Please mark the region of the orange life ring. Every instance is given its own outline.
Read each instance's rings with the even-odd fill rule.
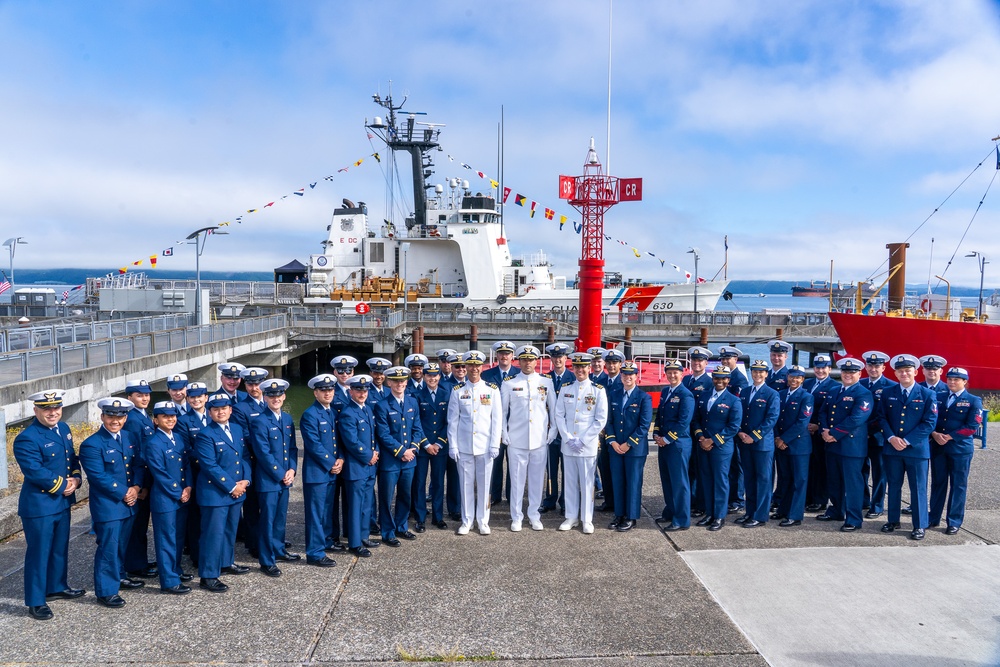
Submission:
[[[887,315],[885,310],[880,308],[875,313],[876,316],[883,316]]]
[[[929,313],[932,307],[932,303],[930,298],[926,298],[921,301],[920,306],[921,311],[925,313]]]

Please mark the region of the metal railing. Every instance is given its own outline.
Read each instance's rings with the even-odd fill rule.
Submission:
[[[403,324],[406,319],[402,310],[389,309],[385,310],[373,309],[365,314],[349,314],[327,311],[319,309],[295,308],[289,310],[289,326],[301,328],[305,327],[347,329],[393,329]]]
[[[240,305],[244,304],[265,305],[284,305],[289,306],[301,304],[305,295],[306,283],[283,283],[248,281],[213,281],[201,280],[201,289],[208,289],[210,293],[210,300],[213,305]],[[168,290],[193,290],[197,288],[197,282],[193,280],[170,280],[150,279],[147,284],[153,289]]]
[[[161,321],[175,316],[142,319],[150,324],[145,330],[128,333],[127,323],[135,320],[93,323],[97,325],[111,325],[107,330],[110,335],[99,339],[95,338],[0,354],[0,384],[10,384],[119,362],[256,333],[285,328],[289,319],[284,313],[270,316],[221,322],[215,324],[177,328],[154,328],[152,320]],[[143,324],[132,325],[142,330]],[[106,331],[102,326],[99,331]]]
[[[46,325],[36,325],[0,330],[0,353],[12,352],[42,348],[63,344],[79,343],[185,327],[194,323],[194,317],[190,314],[169,314],[161,316],[118,320],[82,322],[70,322],[64,321]]]

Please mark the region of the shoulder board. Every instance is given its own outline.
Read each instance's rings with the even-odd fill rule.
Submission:
[[[490,387],[494,389],[499,389],[499,387],[497,384],[490,382],[486,382],[486,384]]]
[[[602,391],[606,391],[606,387],[604,385],[596,383],[593,383],[594,387]]]

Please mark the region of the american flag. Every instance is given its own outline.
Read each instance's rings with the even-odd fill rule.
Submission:
[[[11,283],[5,273],[6,272],[0,272],[3,278],[0,282],[0,295],[11,289]]]

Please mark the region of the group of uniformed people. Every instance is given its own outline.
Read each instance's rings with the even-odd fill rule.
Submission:
[[[315,399],[300,419],[302,467],[293,418],[282,410],[288,382],[234,362],[219,364],[220,389],[210,394],[206,385],[179,374],[166,378],[170,400],[149,405],[152,391],[146,379],[129,383],[125,396],[100,399],[101,429],[81,443],[78,456],[62,416],[62,390],[32,394],[35,418],[16,438],[13,451],[25,477],[18,505],[28,546],[25,556],[25,602],[33,619],[52,618],[48,601],[85,595],[67,584],[69,513],[84,470],[90,483],[90,507],[96,541],[94,578],[97,600],[112,609],[126,605],[119,591],[144,586],[144,579],[157,577],[163,593],[188,594],[193,576],[181,567],[184,552],[197,567],[202,590],[225,592],[221,574],[245,575],[250,569],[235,562],[235,543],[240,536],[266,576],[281,576],[278,563],[302,560],[284,539],[290,488],[300,476],[304,495],[306,564],[334,567],[330,554],[345,551],[363,558],[382,543],[395,548],[426,530],[429,486],[431,525],[446,530],[445,514],[459,523],[455,534],[490,533],[490,508],[502,499],[505,457],[512,531],[542,530],[541,514],[560,507],[565,517],[558,530],[594,533],[594,511],[613,511],[612,530],[628,532],[640,517],[643,474],[651,425],[665,505],[656,522],[668,532],[688,529],[693,518],[713,532],[722,528],[728,513],[745,510],[737,522],[750,529],[777,518],[781,527],[800,525],[806,510],[821,512],[816,519],[845,521],[841,530],[857,530],[867,502],[868,518],[880,516],[889,493],[887,533],[899,528],[902,476],[909,478],[915,540],[947,510],[947,534],[955,534],[962,521],[973,434],[979,426],[981,401],[966,390],[969,375],[961,368],[949,368],[946,384],[939,381],[944,359],[901,355],[891,359],[899,384],[880,375],[888,358],[877,352],[839,362],[842,385],[829,378],[830,357],[814,356],[814,377],[804,384],[805,369],[784,366],[790,346],[782,341],[769,342],[771,362],[753,361],[748,380],[736,366],[741,351],[724,345],[717,370],[705,373],[711,352],[702,346],[689,349],[690,375],[677,360],[665,364],[666,385],[654,415],[651,396],[636,385],[638,368],[619,351],[596,348],[574,353],[563,342],[546,346],[553,369],[538,374],[539,348],[502,341],[493,346],[498,365],[483,371],[484,353],[440,350],[434,363],[422,354],[410,354],[400,367],[379,356],[366,361],[370,374],[354,375],[359,361],[345,354],[332,359],[333,374],[320,374],[308,381]],[[146,558],[149,521],[154,525],[155,564]],[[594,508],[597,471],[603,483],[604,505]],[[915,385],[916,367],[922,364],[926,381]],[[928,465],[932,476],[928,509]]]
[[[785,365],[791,346],[782,340],[769,341],[770,364],[763,360],[751,362],[749,380],[736,367],[741,351],[727,345],[719,349],[720,366],[710,374],[704,371],[712,351],[702,347],[688,349],[692,374],[685,375],[679,362],[665,365],[668,386],[663,390],[653,428],[665,505],[656,521],[667,533],[689,529],[692,518],[713,532],[723,528],[727,514],[743,511],[734,522],[751,529],[777,519],[780,527],[800,526],[806,511],[817,512],[816,520],[842,522],[841,532],[860,530],[864,518],[873,519],[888,514],[882,533],[901,529],[900,513],[912,513],[911,539],[922,540],[927,528],[940,526],[945,508],[945,535],[956,535],[963,520],[968,475],[974,449],[973,439],[982,421],[982,401],[967,390],[969,376],[965,368],[951,367],[942,382],[946,360],[938,356],[886,355],[877,351],[866,352],[862,359],[839,359],[840,383],[830,377],[831,358],[821,354],[813,356],[813,377],[806,380],[805,368]],[[904,474],[909,487],[910,508],[901,508]],[[889,362],[899,382],[882,375]],[[916,375],[922,368],[924,380],[917,384]]]

